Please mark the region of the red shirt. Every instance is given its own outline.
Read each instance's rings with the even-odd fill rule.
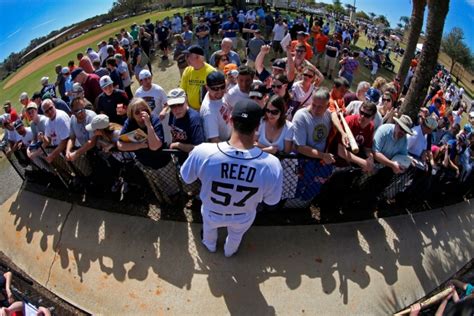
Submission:
[[[15,109],[13,108],[11,108],[9,113],[8,113],[10,116],[10,122],[13,123],[19,119],[17,118],[19,118],[17,113]]]
[[[94,69],[91,61],[89,57],[87,56],[83,56],[79,62],[79,67],[80,67],[87,73],[94,73]]]
[[[101,90],[99,82],[100,78],[95,74],[88,74],[86,79],[84,83],[83,82],[82,87],[84,90],[84,95],[87,100],[93,104],[95,104],[95,101],[98,96],[102,93],[102,88]]]
[[[361,128],[359,120],[360,114],[352,115],[344,117],[357,143],[360,148],[372,148],[373,143],[374,129],[375,131],[373,120],[365,128]]]

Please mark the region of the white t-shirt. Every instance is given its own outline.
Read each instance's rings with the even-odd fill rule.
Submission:
[[[461,125],[462,115],[463,114],[459,112],[462,110],[457,110],[459,111],[452,111],[453,119],[453,125],[456,124],[457,124]]]
[[[218,137],[222,141],[230,139],[231,127],[229,121],[231,115],[231,111],[230,107],[225,104],[222,100],[210,100],[207,94],[202,103],[200,110],[200,115],[202,119],[205,138],[207,140],[211,138]]]
[[[302,86],[303,82],[299,81],[294,83],[292,87],[293,99],[301,103],[304,102],[304,104],[301,104],[300,107],[301,108],[311,104],[312,100],[311,96],[312,94],[315,90],[314,85],[311,85],[311,86],[307,92],[304,91]]]
[[[143,98],[148,104],[152,110],[152,113],[159,115],[167,101],[167,97],[166,93],[162,87],[157,84],[152,84],[152,87],[148,90],[145,91],[141,85],[136,91],[134,96],[138,97]]]
[[[22,143],[26,146],[30,145],[34,138],[33,132],[32,132],[30,127],[25,127],[25,131],[26,131],[25,135],[23,136],[20,135]]]
[[[286,31],[287,28],[286,27],[284,24],[280,25],[278,23],[274,25],[273,32],[274,33],[273,40],[276,41],[280,41],[284,38]]]
[[[266,138],[265,127],[266,129],[266,121],[262,120],[257,133],[259,143],[265,146],[274,146],[278,148],[278,151],[284,151],[285,147],[285,141],[292,141],[294,136],[293,125],[291,122],[287,121],[285,123],[278,138],[275,141],[271,142]]]
[[[46,125],[45,135],[50,138],[52,146],[59,146],[60,142],[70,137],[70,118],[63,110],[56,109],[56,115],[54,120],[49,119]]]
[[[204,143],[195,147],[186,160],[180,170],[183,180],[187,183],[192,183],[200,178],[202,185],[200,195],[202,202],[202,208],[203,218],[210,211],[229,214],[236,213],[255,212],[258,204],[262,201],[270,205],[275,205],[280,201],[282,192],[283,173],[280,161],[274,156],[264,152],[259,148],[255,147],[249,150],[245,150],[234,148],[226,142],[219,143]]]
[[[423,151],[427,149],[427,136],[422,133],[422,129],[420,125],[418,125],[413,128],[412,129],[413,135],[407,135],[408,151],[411,155],[413,155],[417,157],[420,157]]]
[[[235,105],[239,100],[248,99],[249,99],[249,97],[248,93],[243,93],[240,89],[238,85],[236,85],[225,94],[223,100],[224,98],[224,103],[225,103],[231,107],[231,109],[233,109]]]
[[[17,130],[11,130],[6,129],[7,137],[8,141],[16,143],[21,140],[21,136],[15,131]]]

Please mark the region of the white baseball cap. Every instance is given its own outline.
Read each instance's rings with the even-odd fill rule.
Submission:
[[[41,84],[44,84],[48,82],[49,78],[50,77],[44,76],[46,77],[42,77],[40,81],[41,81]]]
[[[170,106],[178,104],[183,104],[186,100],[186,94],[184,90],[180,88],[176,88],[171,90],[170,90],[167,96],[168,101],[167,102],[168,105]]]
[[[26,92],[22,92],[20,95],[19,99],[20,101],[28,99],[28,94]]]
[[[85,127],[88,132],[92,132],[99,129],[103,129],[109,126],[109,118],[107,115],[103,114],[98,114],[92,119],[91,123],[86,125],[86,127]]]
[[[112,84],[113,84],[113,82],[111,78],[109,77],[111,76],[106,75],[101,77],[99,83],[101,88],[104,88]]]
[[[151,72],[148,70],[144,69],[140,71],[139,76],[139,80],[142,80],[147,78],[151,78],[152,76]]]
[[[469,114],[470,119],[471,118],[474,118],[474,111],[471,111]]]
[[[61,69],[61,73],[64,74],[68,74],[70,72],[68,67],[64,67]]]

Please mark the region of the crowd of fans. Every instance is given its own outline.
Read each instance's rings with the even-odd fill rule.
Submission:
[[[199,143],[228,141],[232,127],[228,121],[235,102],[247,98],[255,100],[265,112],[254,143],[264,151],[274,154],[299,154],[310,159],[301,159],[291,166],[299,184],[287,196],[310,200],[330,176],[335,166],[355,166],[370,176],[379,188],[393,175],[403,173],[411,166],[416,166],[424,172],[437,173],[464,181],[470,177],[474,159],[474,112],[469,113],[469,122],[461,126],[463,114],[470,109],[462,99],[463,90],[454,87],[449,74],[441,69],[434,77],[426,101],[415,121],[399,112],[399,108],[417,65],[414,58],[405,82],[401,84],[397,76],[392,82],[376,76],[381,64],[380,55],[390,56],[389,40],[367,26],[338,21],[331,18],[298,16],[294,20],[279,13],[260,9],[247,11],[225,10],[220,13],[208,10],[196,16],[178,14],[153,24],[149,19],[142,25],[133,24],[129,31],[123,29],[107,41],[99,41],[96,51],[92,48],[77,53],[77,67],[72,60],[64,67],[56,65],[57,78],[52,84],[47,76],[41,79],[41,90],[30,96],[26,93],[20,94],[21,112],[17,113],[9,100],[5,103],[1,123],[6,132],[7,154],[15,153],[21,161],[45,172],[67,171],[66,174],[87,177],[105,166],[113,176],[112,191],[119,184],[126,184],[120,174],[120,164],[133,160],[147,178],[152,189],[163,196],[173,196],[179,192],[178,177],[169,177],[176,163],[162,150],[166,148],[189,152]],[[153,82],[152,60],[161,54],[162,62],[173,56],[181,75],[180,86],[167,92],[158,84]],[[369,61],[374,82],[359,81],[355,93],[349,90],[360,65]],[[375,47],[361,51],[354,49],[361,32],[365,32]],[[341,112],[360,149],[357,153],[350,150],[348,133],[340,120]],[[105,162],[96,166],[90,162],[91,155],[99,157]],[[324,79],[333,83],[330,90],[323,86]],[[139,82],[138,90],[131,89],[133,79]],[[314,187],[310,195],[306,187]]]

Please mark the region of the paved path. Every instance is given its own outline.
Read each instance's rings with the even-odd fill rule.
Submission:
[[[447,279],[473,257],[473,206],[467,201],[442,210],[435,210],[414,215],[342,224],[283,227],[253,227],[245,237],[240,251],[235,257],[228,259],[223,256],[221,244],[217,253],[211,255],[199,244],[200,225],[165,221],[160,222],[82,207],[23,191],[11,197],[0,207],[0,249],[33,278],[64,299],[94,314],[122,315],[151,314],[189,315],[193,314],[222,315],[269,315],[276,314],[345,315],[350,314],[373,315],[389,314],[422,296]]]

